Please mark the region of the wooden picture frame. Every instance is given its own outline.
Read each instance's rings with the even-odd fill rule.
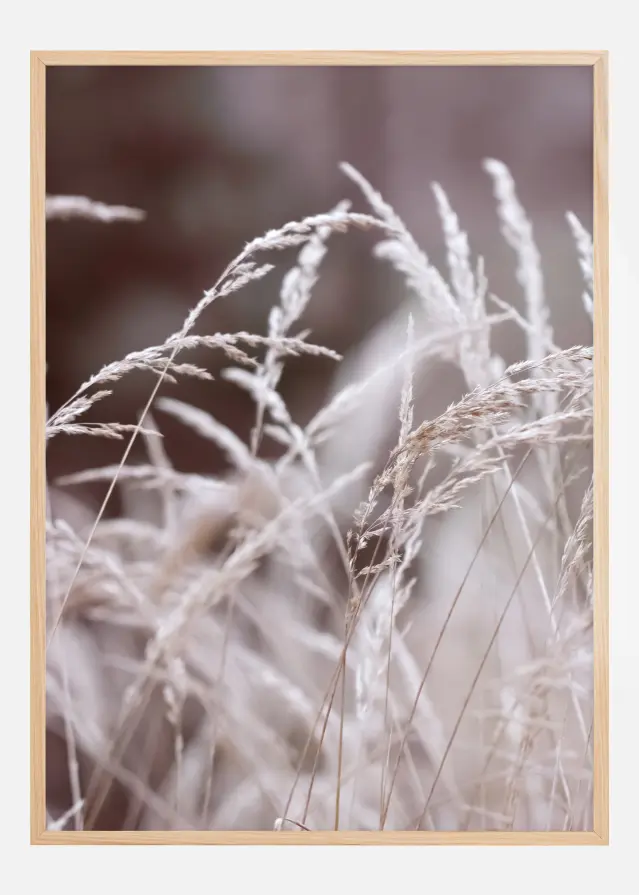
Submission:
[[[31,52],[31,593],[31,844],[225,844],[462,845],[607,845],[609,840],[608,769],[608,457],[608,88],[607,83],[608,61],[607,52],[217,52],[90,52],[35,51]],[[304,65],[447,66],[592,66],[594,83],[594,262],[596,298],[594,304],[595,394],[594,609],[594,831],[545,833],[317,832],[304,831],[258,832],[57,832],[46,830],[45,807],[45,418],[45,79],[47,66],[234,66]]]

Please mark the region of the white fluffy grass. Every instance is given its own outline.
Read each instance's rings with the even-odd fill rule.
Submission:
[[[592,826],[592,485],[592,349],[555,346],[533,232],[504,164],[489,161],[504,235],[515,251],[526,314],[495,298],[501,314],[487,312],[487,276],[441,186],[433,187],[448,251],[448,279],[432,265],[395,212],[356,170],[343,166],[371,207],[370,214],[354,213],[342,202],[332,212],[287,225],[249,243],[164,344],[133,353],[96,373],[47,421],[47,438],[79,433],[129,439],[119,466],[79,471],[51,489],[93,480],[111,483],[97,519],[82,507],[54,517],[52,499],[47,524],[48,697],[49,777],[47,808],[52,827],[139,829],[302,829],[576,830]],[[305,427],[294,421],[277,388],[287,356],[304,353],[340,358],[295,330],[310,299],[333,235],[355,227],[381,234],[374,255],[392,265],[407,283],[407,309],[352,360],[328,402]],[[157,396],[162,381],[187,375],[209,378],[207,371],[177,359],[182,352],[201,346],[224,352],[234,365],[223,374],[256,401],[255,425],[247,445],[205,410]],[[298,263],[285,276],[264,337],[245,333],[196,336],[192,330],[206,308],[273,270],[255,257],[292,246],[299,247]],[[210,439],[227,454],[233,472],[223,480],[173,469],[158,437],[167,412],[185,425],[185,437]],[[127,372],[141,368],[157,378],[135,428],[81,420]],[[418,397],[444,365],[456,365],[467,387],[457,401],[425,420]],[[528,357],[507,369],[491,349],[491,329],[507,319],[519,323],[527,339]],[[84,214],[104,220],[136,217],[91,202],[48,199],[48,213]],[[569,217],[585,281],[586,309],[592,295],[592,240],[573,215]],[[115,521],[102,518],[114,487],[121,487],[130,511]],[[145,437],[149,462],[135,467],[126,464],[134,440]],[[259,455],[267,436],[281,445],[279,460],[268,464]]]

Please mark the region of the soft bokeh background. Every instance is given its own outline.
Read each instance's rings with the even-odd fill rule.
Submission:
[[[510,166],[521,199],[533,221],[542,256],[558,344],[590,343],[590,325],[580,306],[581,278],[565,221],[565,210],[573,210],[589,229],[592,225],[592,68],[550,67],[49,67],[47,74],[47,191],[139,207],[148,212],[144,223],[106,225],[81,221],[51,221],[47,233],[47,392],[50,408],[58,407],[98,367],[133,350],[164,341],[246,241],[291,219],[331,209],[344,196],[364,210],[364,202],[338,168],[339,161],[350,161],[385,195],[433,261],[444,265],[444,248],[430,183],[440,181],[469,234],[473,251],[484,256],[492,292],[522,307],[512,253],[500,237],[489,179],[480,166],[484,157],[496,157]],[[346,353],[402,300],[403,283],[370,255],[373,239],[364,233],[335,238],[304,323],[314,331],[314,340]],[[208,331],[265,330],[267,313],[277,296],[280,269],[247,291],[210,307],[201,323]],[[289,363],[282,389],[293,412],[302,422],[314,412],[330,387],[333,363],[309,359]],[[213,383],[180,383],[180,397],[206,408],[243,435],[253,420],[251,403],[231,386],[219,380]],[[49,476],[119,459],[122,445],[97,439],[58,437],[48,449]],[[148,374],[116,383],[115,396],[95,410],[103,420],[134,421],[153,384]],[[208,443],[180,437],[163,418],[168,453],[184,469],[211,469],[222,462]],[[521,335],[513,329],[503,329],[499,349],[507,361],[521,357]],[[214,372],[219,359],[208,354],[205,361]],[[282,273],[292,256],[279,258]]]

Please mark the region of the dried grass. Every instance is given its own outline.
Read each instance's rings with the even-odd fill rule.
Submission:
[[[50,485],[47,531],[47,655],[48,815],[50,828],[103,829],[588,829],[592,824],[592,348],[556,346],[533,232],[504,164],[488,161],[504,236],[515,251],[526,315],[489,293],[484,260],[476,258],[441,185],[433,186],[447,248],[448,278],[435,268],[392,208],[353,167],[342,166],[370,204],[370,214],[351,212],[347,204],[269,232],[248,244],[165,343],[133,353],[98,370],[47,422],[47,438],[86,434],[129,439],[120,465],[78,472]],[[340,358],[296,331],[327,256],[329,237],[355,227],[379,235],[374,257],[392,265],[407,287],[406,306],[346,362],[333,394],[305,427],[295,421],[278,390],[286,357],[303,354]],[[208,370],[177,360],[181,352],[204,347],[221,351],[233,364],[222,375],[253,398],[256,418],[248,444],[204,410],[158,395],[161,382],[187,375],[210,379]],[[264,336],[247,333],[196,335],[193,329],[212,301],[224,300],[274,269],[255,256],[297,246],[298,260],[284,278]],[[223,479],[174,470],[162,445],[162,414],[172,414],[194,437],[209,439],[227,455],[232,471]],[[82,420],[126,375],[142,368],[157,379],[134,427]],[[87,216],[104,221],[139,220],[142,213],[69,197],[49,197],[47,216]],[[456,401],[425,418],[421,397],[442,364],[456,367],[466,387]],[[491,348],[492,329],[514,319],[526,335],[528,357],[507,369]],[[97,517],[57,499],[70,488],[90,480],[110,483]],[[592,306],[592,240],[574,216],[568,216],[585,282],[584,307]],[[103,517],[115,487],[122,488],[128,511],[116,520]],[[144,437],[149,461],[128,465],[132,443]],[[259,455],[265,437],[281,445],[279,459],[267,462]],[[488,314],[487,299],[498,306],[501,314]]]

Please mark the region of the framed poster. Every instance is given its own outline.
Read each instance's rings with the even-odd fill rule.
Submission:
[[[605,53],[32,53],[32,842],[37,843],[595,844],[608,842],[607,395],[607,58]]]

